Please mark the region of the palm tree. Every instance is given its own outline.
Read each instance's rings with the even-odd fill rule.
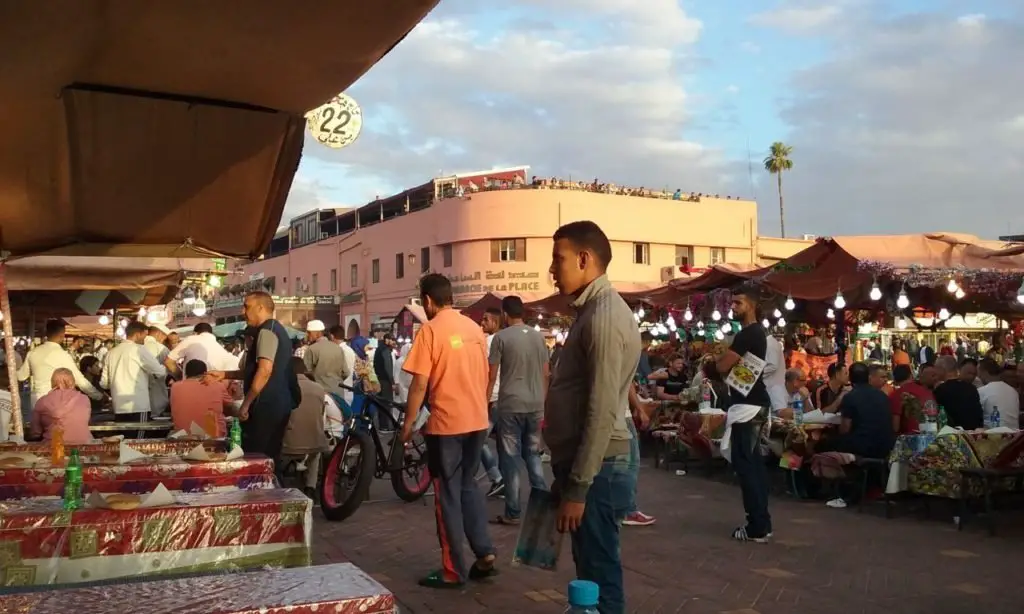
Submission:
[[[779,201],[781,237],[785,238],[784,204],[782,186],[782,172],[792,170],[793,162],[789,157],[793,148],[781,142],[775,142],[771,145],[769,154],[763,161],[764,167],[768,172],[777,176]]]

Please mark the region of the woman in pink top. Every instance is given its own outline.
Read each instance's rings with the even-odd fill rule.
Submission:
[[[42,436],[44,441],[50,441],[54,429],[59,428],[63,429],[63,440],[65,444],[77,445],[91,442],[93,438],[89,430],[89,422],[91,415],[91,405],[88,397],[76,389],[74,376],[69,369],[59,368],[54,371],[51,377],[52,390],[38,399],[32,410],[31,417],[30,434],[34,437]]]

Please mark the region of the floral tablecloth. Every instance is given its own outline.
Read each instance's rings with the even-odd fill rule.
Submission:
[[[956,499],[961,497],[961,469],[987,467],[1000,451],[1012,441],[1017,433],[990,433],[979,431],[975,432],[960,432],[941,435],[927,434],[904,435],[899,437],[890,456],[890,471],[887,492],[892,493],[908,490],[914,493]]]
[[[140,494],[150,492],[161,482],[169,490],[187,492],[208,492],[230,490],[247,490],[273,488],[275,484],[273,460],[259,454],[248,454],[241,459],[230,461],[186,461],[179,458],[150,458],[127,464],[92,464],[88,461],[92,456],[82,456],[87,462],[83,466],[83,492],[87,494],[94,491],[109,493],[119,492]],[[48,460],[29,468],[0,468],[0,501],[62,495],[65,467],[52,467]]]
[[[396,612],[394,595],[350,562],[314,567],[186,578],[156,580],[145,582],[55,590],[0,596],[0,612],[35,612],[51,614],[119,614],[133,609],[126,604],[144,604],[144,610],[152,612],[187,612],[191,614],[311,614],[315,613],[350,614],[390,614]]]
[[[148,455],[182,455],[187,453],[200,443],[197,439],[125,439],[124,443],[134,449]],[[27,442],[23,443],[3,442],[0,445],[0,454],[14,452],[25,452],[43,456],[49,456],[51,448],[49,442]],[[120,443],[96,443],[64,446],[68,454],[71,449],[78,449],[81,455],[93,455],[114,454],[118,453]],[[229,449],[227,439],[209,439],[201,442],[207,450],[219,452],[225,452]]]
[[[60,499],[38,498],[0,504],[0,585],[11,586],[75,583],[142,575],[229,570],[259,569],[267,565],[289,567],[310,565],[311,519],[312,502],[295,488],[196,494],[174,493],[175,503],[170,506],[122,511],[86,508],[70,512],[62,511]]]

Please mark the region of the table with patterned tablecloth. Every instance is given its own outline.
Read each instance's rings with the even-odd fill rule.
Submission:
[[[42,590],[0,597],[0,612],[35,612],[51,614],[121,614],[130,603],[145,604],[145,610],[156,612],[187,612],[191,614],[310,614],[317,613],[348,614],[391,614],[397,611],[393,594],[364,572],[349,562],[313,567],[171,579],[152,580],[146,582],[92,586],[59,590]]]
[[[957,499],[961,497],[961,469],[987,467],[995,458],[1015,437],[1016,433],[990,433],[982,431],[966,432],[961,431],[942,435],[928,434],[903,435],[899,437],[890,456],[890,471],[887,492],[892,493],[908,490],[913,493],[939,497]]]
[[[168,490],[187,492],[213,492],[229,490],[247,490],[272,488],[276,485],[273,461],[262,454],[247,454],[243,458],[230,461],[187,461],[177,457],[149,458],[125,464],[88,462],[98,457],[83,455],[83,492],[122,493],[144,494],[150,492],[161,482]],[[31,467],[0,468],[0,501],[62,495],[65,467],[52,467],[47,459]]]
[[[85,508],[71,512],[62,511],[60,499],[38,498],[0,504],[0,585],[11,586],[76,583],[131,576],[261,568],[265,566],[290,567],[310,565],[312,502],[295,488],[195,494],[175,493],[172,506],[123,510]]]
[[[202,440],[191,438],[181,439],[126,439],[122,442],[131,448],[148,455],[184,455],[193,449],[201,442],[206,450],[216,452],[227,452],[229,445],[227,439],[210,439]],[[29,453],[41,456],[49,456],[51,452],[51,444],[47,442],[6,442],[0,443],[0,455],[7,453]],[[65,444],[66,453],[73,449],[78,449],[80,454],[93,456],[118,453],[121,442],[108,442],[97,441],[93,443],[75,445]]]

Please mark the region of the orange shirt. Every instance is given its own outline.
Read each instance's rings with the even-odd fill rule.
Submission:
[[[473,320],[449,308],[443,310],[421,327],[403,366],[403,370],[413,375],[427,376],[429,381],[428,400],[430,415],[423,432],[434,435],[456,435],[488,429],[488,402],[486,389],[489,375],[486,338],[482,330]]]
[[[910,357],[908,353],[902,350],[896,349],[898,350],[894,350],[892,357],[892,361],[894,365],[911,365]]]
[[[224,412],[225,405],[231,403],[232,399],[224,383],[218,382],[207,385],[196,379],[186,379],[172,385],[170,393],[170,409],[174,429],[189,431],[193,421],[202,429],[207,429],[207,415],[212,411],[216,419],[218,432],[214,437],[225,437],[227,433]]]

